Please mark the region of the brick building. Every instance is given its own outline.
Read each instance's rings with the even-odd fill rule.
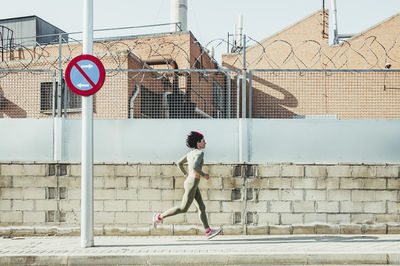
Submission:
[[[398,70],[400,69],[400,14],[391,17],[381,23],[335,45],[328,45],[328,14],[321,10],[269,37],[257,44],[246,49],[246,63],[247,70],[256,69],[280,70],[284,69],[297,70],[305,70],[294,72],[285,71],[277,72],[265,71],[255,72],[252,76],[252,91],[246,95],[252,99],[252,118],[287,118],[315,116],[342,118],[400,118],[400,79]],[[222,63],[224,67],[241,70],[243,66],[243,53],[223,54]],[[334,70],[331,72],[317,72],[312,69],[325,70]],[[385,67],[389,62],[391,66],[389,71]],[[364,72],[350,71],[348,70],[364,70]]]
[[[106,80],[102,88],[94,97],[94,118],[163,118],[218,117],[227,116],[226,108],[217,104],[216,91],[220,90],[225,98],[227,77],[223,72],[200,73],[202,72],[189,73],[184,71],[165,71],[165,69],[173,70],[184,69],[218,69],[218,65],[196,39],[191,32],[172,32],[141,36],[133,36],[115,37],[102,40],[95,40],[93,47],[94,55],[100,58],[106,69]],[[20,118],[25,117],[38,118],[51,117],[54,97],[53,90],[53,84],[57,89],[59,80],[59,57],[63,74],[71,59],[82,54],[82,45],[69,36],[68,40],[63,39],[59,42],[24,46],[20,45],[13,48],[3,50],[0,67],[0,87],[0,93],[2,100],[0,111],[0,117],[7,118]],[[67,102],[67,117],[80,117],[81,104],[80,97],[73,94],[67,89],[67,96],[61,95],[63,108],[63,101]],[[6,72],[10,70],[52,70],[56,73],[53,73]],[[160,70],[150,72],[141,70]],[[54,105],[58,105],[56,100]]]

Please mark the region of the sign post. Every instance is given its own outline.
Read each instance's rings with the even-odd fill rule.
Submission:
[[[94,246],[93,233],[93,218],[94,214],[93,209],[93,96],[82,96],[82,152],[81,175],[81,247],[85,248]],[[83,53],[91,55],[93,52],[93,0],[84,0],[83,38]]]
[[[75,57],[68,65],[65,72],[66,82],[70,90],[75,93],[82,96],[82,154],[81,193],[81,247],[91,247],[94,245],[93,238],[93,99],[93,94],[99,90],[103,84],[105,79],[105,70],[103,65],[99,59],[89,54],[86,54]]]
[[[66,69],[65,76],[68,87],[75,93],[82,96],[82,147],[81,178],[81,247],[85,248],[94,246],[93,233],[93,139],[93,94],[99,90],[103,84],[105,77],[105,70],[100,60],[93,56],[93,0],[84,0],[83,25],[83,54],[73,59],[68,65]]]

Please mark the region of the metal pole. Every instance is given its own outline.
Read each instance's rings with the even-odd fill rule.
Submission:
[[[230,35],[228,31],[227,38],[227,53],[229,53],[229,40],[230,36],[229,38]]]
[[[61,46],[61,34],[59,34],[59,73],[57,91],[57,117],[61,117],[62,115],[62,105],[61,107],[62,99],[62,88],[63,90],[62,83],[62,66],[61,53],[62,55]]]
[[[322,23],[323,25],[322,30],[323,28],[322,34],[322,38],[325,38],[325,0],[323,0],[322,3],[322,11],[323,23]]]
[[[236,118],[240,119],[240,72],[238,72],[240,71],[236,72],[236,89],[237,87],[236,96]]]
[[[64,118],[67,118],[68,104],[68,91],[66,82],[64,82],[63,90],[64,92]]]
[[[62,41],[63,39],[62,34],[59,34],[59,60],[60,78],[62,82],[63,79],[62,60]],[[64,118],[68,117],[67,116],[67,87],[66,83],[61,82],[62,87],[62,91],[64,92],[64,100],[63,104],[64,110]]]
[[[247,108],[246,104],[247,94],[247,82],[246,71],[247,73],[246,64],[246,35],[243,35],[243,60],[242,79],[242,118],[246,118],[246,112]]]
[[[239,157],[241,163],[248,161],[248,149],[249,145],[248,140],[248,125],[246,117],[247,105],[246,103],[247,99],[247,82],[246,53],[246,35],[243,35],[242,43],[243,57],[242,81],[242,118],[238,120],[240,121],[239,125],[240,133],[239,131],[240,145],[240,159]]]
[[[249,118],[252,118],[252,72],[250,69],[249,74],[249,78],[248,76],[249,80],[249,104],[248,108],[249,112]]]
[[[227,89],[226,96],[226,118],[231,118],[231,73],[232,72],[229,71],[225,72],[226,76],[226,91]]]
[[[57,143],[59,135],[57,131],[58,130],[56,120],[56,106],[57,96],[56,92],[57,88],[56,86],[57,82],[56,72],[54,72],[53,75],[52,94],[52,108],[53,128],[53,160],[55,161],[60,159],[57,157],[58,151],[58,147]]]
[[[55,104],[57,99],[56,98],[56,83],[57,85],[56,78],[56,72],[54,72],[53,75],[52,93],[52,116],[54,120],[56,113],[55,108],[56,110],[56,104]]]
[[[81,247],[91,247],[94,245],[93,236],[93,96],[83,96],[82,101],[82,150],[81,195]],[[83,37],[83,54],[93,54],[93,0],[84,0]]]

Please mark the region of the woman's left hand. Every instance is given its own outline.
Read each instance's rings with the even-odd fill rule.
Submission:
[[[204,177],[207,181],[209,179],[209,175],[207,174],[205,174]]]

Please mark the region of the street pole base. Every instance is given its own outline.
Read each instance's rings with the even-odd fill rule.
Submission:
[[[92,240],[81,240],[81,247],[84,248],[93,247],[94,245],[94,241]]]

